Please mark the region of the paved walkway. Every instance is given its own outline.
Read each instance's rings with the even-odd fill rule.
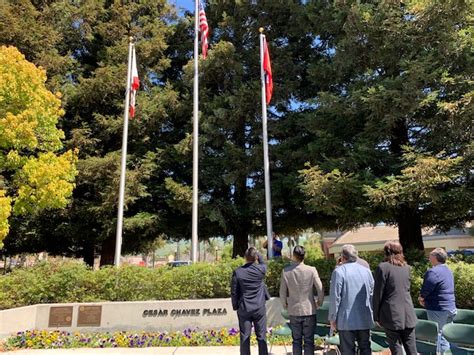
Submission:
[[[1,353],[3,355],[152,355],[150,354],[157,355],[239,355],[239,347],[223,347],[184,347],[174,348],[170,347],[152,348],[117,348],[95,349],[88,348],[76,349],[34,350],[20,350]],[[282,346],[276,346],[272,348],[271,354],[278,355],[286,355],[285,348]],[[258,350],[257,347],[252,347],[252,354],[258,354]],[[291,346],[287,347],[288,351],[291,351]]]

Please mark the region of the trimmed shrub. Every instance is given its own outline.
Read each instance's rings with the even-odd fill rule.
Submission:
[[[9,274],[0,276],[0,309],[4,309],[42,303],[96,302],[101,301],[131,301],[218,298],[230,297],[230,282],[233,270],[244,263],[242,258],[233,260],[225,260],[215,264],[198,263],[193,265],[170,268],[166,267],[155,269],[125,265],[120,268],[106,267],[96,271],[77,261],[43,262],[29,268],[18,268]],[[458,308],[474,308],[474,281],[471,276],[474,272],[474,264],[449,261],[449,265],[454,274]],[[283,268],[291,262],[288,258],[269,261],[266,283],[271,295],[278,296],[281,273]],[[323,284],[325,292],[328,295],[331,274],[335,266],[335,260],[315,259],[308,258],[305,263],[316,267]],[[423,277],[429,265],[425,262],[415,264],[412,268],[412,282],[411,291],[414,302],[418,307],[417,298],[423,281]],[[373,269],[379,264],[375,256],[373,259],[367,258]]]
[[[375,270],[380,263],[383,262],[384,258],[383,252],[359,252],[359,257],[365,260],[369,263],[371,270]]]
[[[474,309],[474,279],[472,275],[474,274],[474,264],[462,262],[455,263],[447,262],[454,275],[455,291],[456,301],[458,308]]]
[[[449,260],[453,262],[458,262],[462,261],[469,264],[474,264],[474,255],[468,255],[458,254],[454,254],[454,255],[449,257]]]
[[[329,294],[330,288],[330,282],[332,273],[336,266],[336,261],[333,259],[318,259],[313,262],[309,263],[308,261],[307,265],[315,266],[318,272],[320,278],[322,282],[324,288],[325,294]]]
[[[291,263],[291,259],[287,259],[279,258],[281,259],[276,259],[269,262],[268,267],[266,278],[266,283],[268,288],[271,295],[277,297],[279,296],[279,291],[281,275],[283,268],[287,266]],[[305,264],[316,267],[320,278],[322,282],[325,294],[329,294],[329,288],[332,271],[334,270],[336,264],[335,260],[331,259],[317,259],[305,258]]]
[[[265,281],[268,289],[271,296],[278,297],[279,293],[280,281],[283,268],[291,263],[290,259],[282,258],[278,258],[280,259],[275,259],[268,263],[268,267]]]

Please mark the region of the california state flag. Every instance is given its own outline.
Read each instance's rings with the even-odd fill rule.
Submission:
[[[135,51],[135,47],[133,45],[132,58],[132,65],[130,89],[130,105],[129,109],[130,117],[133,118],[135,114],[136,94],[137,91],[139,87],[139,80],[137,68]]]

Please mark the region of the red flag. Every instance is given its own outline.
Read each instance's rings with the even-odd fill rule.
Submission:
[[[133,118],[135,114],[136,93],[139,87],[139,80],[137,68],[135,51],[135,47],[133,47],[132,56],[132,71],[130,87],[130,102],[129,111],[131,118]]]
[[[266,38],[264,38],[264,51],[263,66],[265,78],[266,99],[266,103],[269,104],[271,100],[273,89],[273,85],[272,72],[270,58],[269,52],[266,40]]]
[[[209,29],[206,16],[202,2],[200,0],[199,5],[199,21],[200,35],[202,49],[202,53],[204,60],[207,56],[208,44],[208,39]]]

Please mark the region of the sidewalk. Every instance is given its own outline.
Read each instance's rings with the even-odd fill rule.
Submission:
[[[151,348],[116,348],[94,349],[90,348],[72,349],[38,350],[20,350],[0,353],[2,355],[152,355],[150,354],[157,355],[239,355],[239,347],[233,347],[223,346],[221,347],[183,347],[175,348],[171,347]],[[285,348],[282,346],[274,346],[272,349],[271,354],[278,355],[286,355]],[[257,347],[252,347],[252,354],[258,354],[258,350]],[[291,353],[291,345],[287,346],[287,350]]]

